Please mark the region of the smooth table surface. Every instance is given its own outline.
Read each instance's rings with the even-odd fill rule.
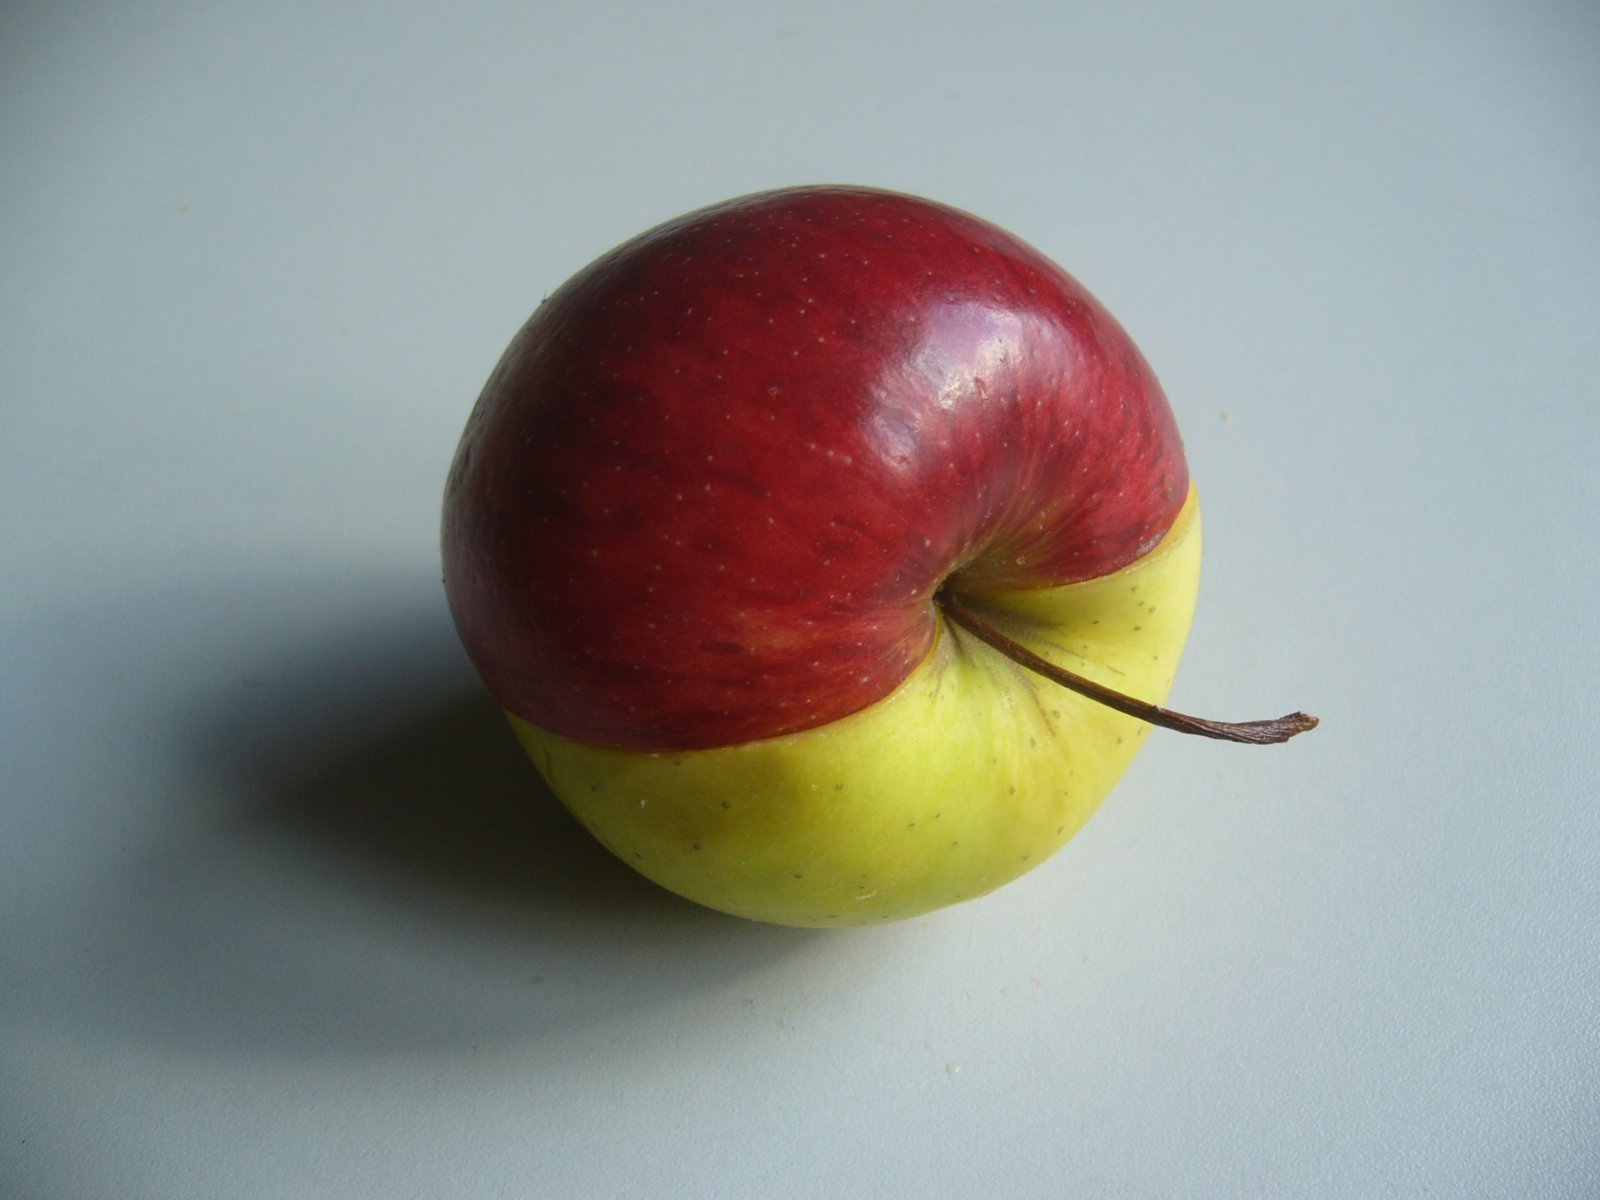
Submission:
[[[0,1195],[35,1198],[250,1197],[1592,1197],[1600,1193],[1600,591],[1595,564],[1600,434],[1600,9],[1510,2],[1449,4],[8,4],[0,13],[0,1072]],[[507,339],[548,290],[618,240],[689,208],[763,187],[823,180],[878,184],[947,200],[1005,225],[1068,267],[1122,319],[1164,379],[1207,507],[1206,579],[1174,706],[1232,719],[1309,708],[1324,726],[1288,747],[1255,751],[1158,733],[1091,826],[1050,863],[990,898],[891,927],[834,935],[749,925],[677,902],[610,861],[544,795],[460,652],[440,592],[436,518],[444,473],[471,402]]]

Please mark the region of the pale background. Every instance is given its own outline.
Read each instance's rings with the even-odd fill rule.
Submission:
[[[1600,500],[1600,10],[1585,2],[1108,4],[562,4],[5,4],[0,38],[0,1195],[85,1200],[161,1197],[1592,1197],[1600,1192],[1600,593],[1594,564]],[[1049,865],[992,898],[890,928],[831,935],[758,927],[695,909],[633,879],[551,809],[462,659],[440,598],[435,531],[442,478],[469,406],[505,341],[548,289],[617,240],[688,208],[778,183],[878,183],[959,204],[1008,226],[1077,273],[1127,324],[1167,384],[1208,506],[1207,578],[1176,705],[1235,719],[1308,707],[1325,726],[1291,747],[1254,751],[1158,734],[1092,826]]]

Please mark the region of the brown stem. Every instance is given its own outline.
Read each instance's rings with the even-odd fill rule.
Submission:
[[[1317,726],[1318,718],[1299,712],[1269,720],[1245,722],[1220,722],[1178,713],[1128,696],[1058,666],[1021,645],[978,616],[954,592],[942,592],[938,603],[954,622],[1008,658],[1058,684],[1123,714],[1164,728],[1227,741],[1251,744],[1280,743]]]

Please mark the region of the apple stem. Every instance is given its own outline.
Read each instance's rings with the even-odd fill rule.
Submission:
[[[1066,688],[1128,716],[1163,728],[1226,741],[1256,745],[1280,743],[1317,726],[1318,718],[1299,711],[1275,719],[1244,722],[1222,722],[1186,715],[1125,695],[1061,667],[1031,651],[980,617],[954,592],[942,592],[938,602],[952,621],[1018,664]]]

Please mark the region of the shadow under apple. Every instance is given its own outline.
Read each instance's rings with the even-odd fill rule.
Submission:
[[[126,681],[100,704],[139,717],[125,735],[146,747],[128,845],[80,890],[72,952],[45,953],[22,992],[56,1018],[110,1023],[197,1053],[385,1053],[537,1037],[720,988],[817,942],[809,933],[748,923],[688,904],[636,875],[592,840],[548,793],[461,653],[435,582],[427,578],[248,579],[129,599],[94,614],[58,614],[93,634],[73,643],[100,676]]]

